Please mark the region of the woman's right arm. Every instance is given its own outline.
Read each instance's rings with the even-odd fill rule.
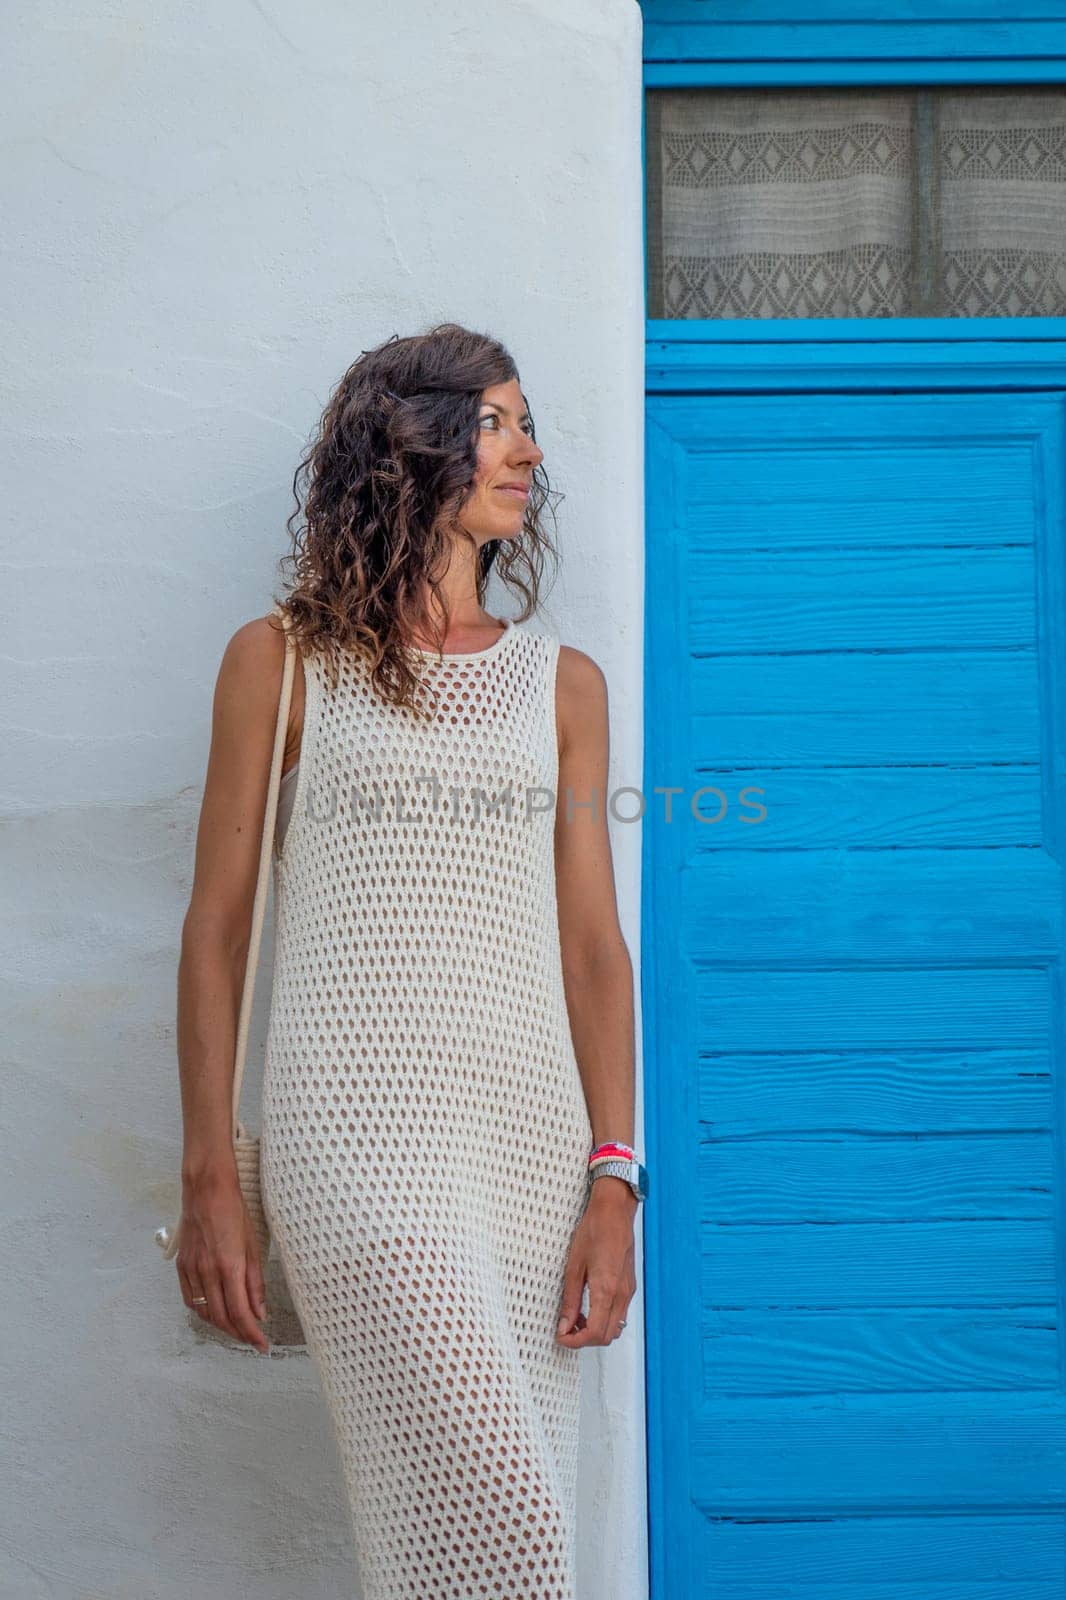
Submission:
[[[175,1260],[185,1302],[206,1294],[209,1305],[192,1307],[233,1337],[267,1347],[255,1317],[265,1315],[263,1274],[255,1234],[240,1193],[233,1147],[232,1108],[233,1072],[240,999],[249,944],[267,789],[284,657],[284,639],[278,623],[262,617],[243,625],[226,644],[214,692],[211,742],[196,843],[193,888],[182,928],[177,988],[177,1042],[183,1122],[181,1244]],[[284,766],[290,766],[302,713],[302,673],[295,676]]]

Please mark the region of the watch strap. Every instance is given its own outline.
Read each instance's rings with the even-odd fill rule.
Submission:
[[[589,1169],[589,1186],[598,1178],[604,1176],[614,1176],[623,1179],[630,1187],[638,1201],[645,1199],[648,1192],[648,1181],[646,1169],[640,1162],[627,1160],[622,1158],[612,1158],[597,1160]]]

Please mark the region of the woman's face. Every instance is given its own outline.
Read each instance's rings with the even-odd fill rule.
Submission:
[[[531,437],[531,424],[517,378],[483,390],[478,419],[478,463],[474,482],[459,519],[479,545],[489,540],[518,537],[522,529],[534,469],[543,459],[543,453]]]

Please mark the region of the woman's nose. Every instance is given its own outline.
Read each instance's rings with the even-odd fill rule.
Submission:
[[[527,435],[524,443],[515,453],[518,460],[530,462],[535,466],[540,464],[543,459],[543,452],[535,442]]]

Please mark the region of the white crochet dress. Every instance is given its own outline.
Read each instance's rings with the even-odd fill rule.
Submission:
[[[591,1130],[569,1026],[562,978],[554,867],[554,805],[558,774],[555,703],[558,640],[512,622],[492,646],[466,655],[418,654],[436,704],[431,724],[379,698],[357,656],[345,653],[335,688],[320,657],[306,658],[304,730],[288,825],[275,864],[275,964],[263,1087],[261,1155],[264,1207],[336,1428],[348,1493],[363,1600],[467,1600],[481,1595],[575,1600],[574,1540],[580,1353],[554,1342],[567,1248],[584,1206]]]

